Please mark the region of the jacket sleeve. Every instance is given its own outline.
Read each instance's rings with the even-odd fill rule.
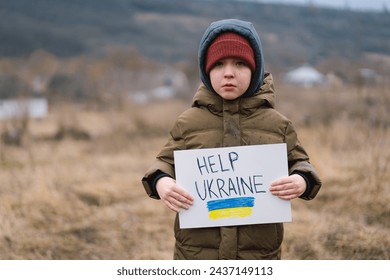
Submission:
[[[310,162],[309,158],[306,152],[299,142],[298,138],[293,125],[289,122],[286,129],[286,134],[285,134],[288,152],[288,158],[289,174],[299,174],[304,177],[304,178],[307,183],[307,188],[303,195],[299,197],[306,200],[311,200],[316,196],[320,189],[322,185],[322,183],[316,170]]]
[[[149,168],[142,179],[142,183],[144,187],[146,192],[150,197],[155,199],[159,199],[155,184],[161,177],[167,176],[175,178],[174,161],[173,151],[180,150],[184,149],[184,141],[180,129],[178,121],[174,126],[170,132],[169,138],[167,142],[157,156],[153,164]]]

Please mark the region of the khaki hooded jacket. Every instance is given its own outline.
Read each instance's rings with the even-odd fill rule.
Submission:
[[[225,100],[202,85],[195,94],[191,108],[180,115],[170,132],[170,136],[166,144],[158,155],[155,162],[146,173],[142,181],[146,191],[151,198],[159,198],[152,181],[157,173],[164,173],[175,179],[173,151],[180,150],[252,145],[283,143],[287,143],[289,173],[299,172],[304,174],[310,181],[312,187],[305,192],[300,198],[309,200],[315,197],[321,186],[321,182],[304,149],[301,145],[292,124],[289,120],[274,109],[275,99],[272,75],[266,72],[263,84],[258,92],[250,97],[233,100]],[[188,229],[180,229],[178,218],[176,217],[174,231],[176,240],[174,254],[174,259],[280,259],[283,236],[283,223],[223,227]]]

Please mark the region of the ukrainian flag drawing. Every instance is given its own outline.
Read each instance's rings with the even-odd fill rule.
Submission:
[[[252,214],[252,209],[254,205],[254,197],[239,197],[237,198],[232,198],[217,200],[208,201],[207,206],[209,213],[209,218],[214,220],[224,218],[241,218],[253,215]]]

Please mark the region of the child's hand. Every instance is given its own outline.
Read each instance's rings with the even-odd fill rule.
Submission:
[[[304,193],[306,189],[306,183],[305,179],[301,176],[297,174],[293,174],[293,175],[279,179],[276,180],[271,183],[270,189],[269,189],[272,194],[277,196],[282,199],[289,200],[293,199],[298,197]]]
[[[193,203],[193,197],[184,189],[176,184],[176,182],[173,178],[167,177],[163,177],[158,180],[156,185],[156,189],[161,199],[167,207],[173,211],[178,212],[182,209],[188,209]]]

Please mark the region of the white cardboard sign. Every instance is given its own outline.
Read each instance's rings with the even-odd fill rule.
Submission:
[[[175,171],[177,184],[185,188],[194,198],[194,203],[189,209],[180,211],[179,218],[181,228],[194,228],[283,222],[292,222],[290,201],[283,200],[271,194],[268,189],[272,181],[288,175],[287,151],[286,144],[281,144],[273,144],[205,149],[174,151]]]

